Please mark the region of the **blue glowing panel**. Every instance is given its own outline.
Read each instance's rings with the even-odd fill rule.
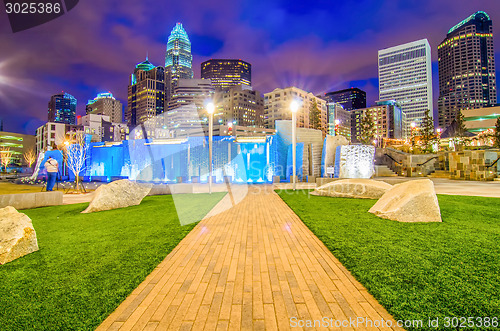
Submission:
[[[301,180],[303,179],[303,170],[304,148],[304,143],[302,142],[296,144],[296,173],[300,181]],[[292,146],[294,145],[289,145],[287,156],[287,172],[286,177],[288,181],[290,180],[290,176],[292,176],[293,172],[293,159]]]
[[[341,147],[343,146],[337,146],[336,149],[335,163],[334,174],[334,178],[339,178],[340,174],[340,163]]]

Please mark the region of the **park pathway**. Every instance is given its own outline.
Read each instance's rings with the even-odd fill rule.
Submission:
[[[347,327],[335,328],[334,321],[346,323],[361,317],[375,321],[390,320],[395,323],[390,315],[344,267],[268,185],[248,186],[240,202],[228,194],[179,244],[110,316],[99,326],[99,330],[287,330],[299,320],[320,320],[324,317],[331,318],[331,329],[343,330],[364,329]],[[227,209],[235,200],[237,205]],[[379,328],[386,331],[392,328]]]

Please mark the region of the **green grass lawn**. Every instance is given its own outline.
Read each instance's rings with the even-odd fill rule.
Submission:
[[[0,194],[11,194],[30,193],[34,193],[41,192],[42,190],[42,186],[30,185],[16,184],[8,182],[0,182]],[[59,191],[64,191],[64,189],[60,185]],[[56,186],[53,190],[57,190]]]
[[[497,317],[500,322],[500,199],[476,197],[438,195],[443,223],[403,223],[382,219],[367,212],[376,201],[371,200],[309,196],[307,190],[299,190],[295,195],[289,191],[278,192],[282,198],[297,214],[309,228],[389,312],[398,320],[420,319],[427,322],[428,318],[461,317]]]
[[[176,196],[175,205],[171,196],[146,197],[139,206],[88,214],[79,214],[88,204],[81,204],[41,208],[21,211],[32,219],[37,236],[40,250],[0,267],[0,330],[94,330],[145,278],[196,224],[180,226],[175,206],[179,204],[190,205],[191,209],[183,208],[182,215],[184,219],[190,218],[193,222],[199,221],[226,193],[190,194]]]

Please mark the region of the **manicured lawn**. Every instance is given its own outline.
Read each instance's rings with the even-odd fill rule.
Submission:
[[[29,185],[15,184],[7,182],[1,182],[0,185],[0,194],[11,194],[28,193],[32,193],[41,192],[42,188],[41,186]],[[63,189],[61,186],[60,188],[61,192]],[[54,190],[56,190],[56,187],[54,187]]]
[[[388,311],[398,320],[422,319],[427,324],[428,318],[461,317],[496,317],[500,320],[500,199],[490,198],[442,195],[438,196],[444,223],[413,224],[401,223],[379,218],[367,212],[376,200],[370,200],[308,196],[308,190],[300,190],[295,193],[287,192],[278,192],[282,198],[297,214],[310,229]]]
[[[88,204],[82,204],[41,208],[23,211],[32,219],[37,235],[40,250],[0,267],[0,330],[94,330],[145,278],[196,224],[180,226],[175,205],[190,206],[190,210],[183,207],[182,218],[198,222],[226,193],[216,193],[211,195],[201,194],[177,195],[174,203],[171,196],[146,197],[140,205],[121,209],[89,214],[79,214]]]

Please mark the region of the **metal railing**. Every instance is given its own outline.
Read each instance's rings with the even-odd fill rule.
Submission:
[[[402,166],[402,163],[396,160],[390,155],[386,153],[383,155],[389,157],[392,161],[401,166]]]
[[[417,164],[417,166],[422,166],[426,164],[432,160],[434,159],[438,159],[438,156],[434,156],[436,157],[433,157],[424,162],[420,164]]]
[[[486,166],[486,168],[489,168],[495,165],[500,159],[500,157],[499,157],[491,164]]]

